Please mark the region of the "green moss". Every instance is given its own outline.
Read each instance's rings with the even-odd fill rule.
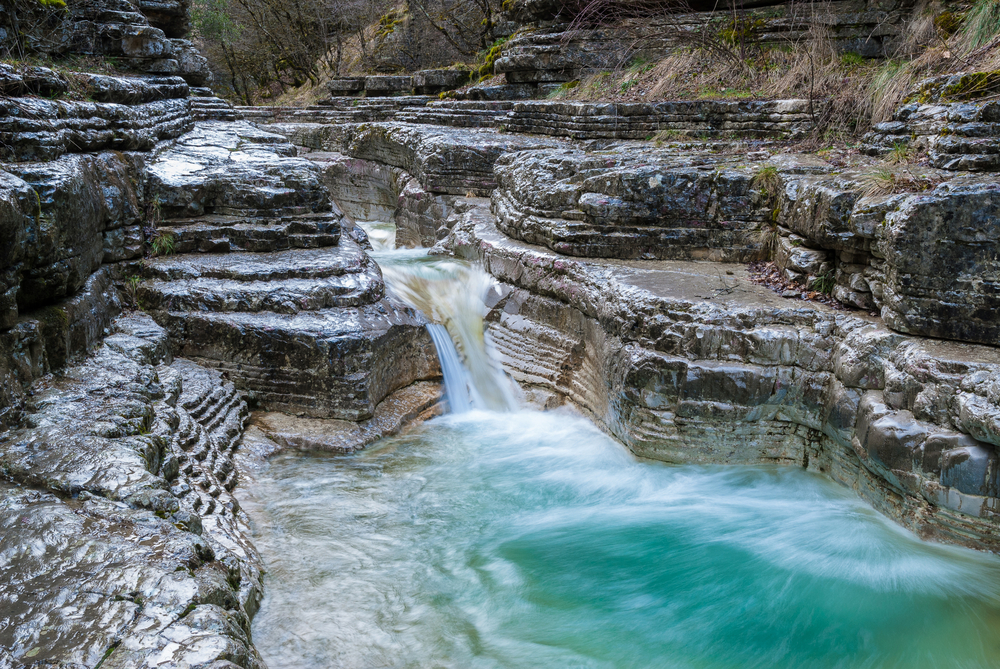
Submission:
[[[171,255],[175,251],[176,243],[176,237],[171,233],[163,232],[158,234],[151,242],[151,249],[154,255],[161,256]]]
[[[934,17],[934,26],[944,37],[948,37],[957,32],[961,24],[960,18],[950,11],[945,11]]]
[[[508,39],[502,38],[495,41],[488,50],[480,54],[479,61],[481,63],[478,68],[474,70],[475,77],[480,81],[490,78],[494,75],[494,67],[496,60],[498,60],[502,54],[503,48]]]
[[[958,81],[945,87],[942,91],[941,96],[942,100],[967,100],[1000,94],[1000,70],[993,71],[969,73],[960,77]]]
[[[721,41],[731,46],[737,46],[749,44],[755,42],[755,35],[765,27],[766,23],[762,19],[750,17],[738,17],[729,20],[719,31],[718,36]]]
[[[563,83],[549,94],[548,93],[547,99],[557,99],[565,97],[568,93],[580,85],[580,80],[574,80],[572,81]]]
[[[383,40],[395,31],[396,27],[403,21],[402,13],[398,10],[393,10],[382,16],[379,20],[378,26],[375,33],[376,39]]]
[[[810,284],[811,289],[829,296],[836,285],[834,277],[832,274],[828,273],[814,279]]]
[[[861,66],[867,63],[867,59],[860,54],[855,52],[846,52],[840,55],[840,61],[842,66],[850,68]]]

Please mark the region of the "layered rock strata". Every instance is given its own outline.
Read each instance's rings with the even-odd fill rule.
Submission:
[[[428,192],[417,179],[402,169],[347,156],[340,153],[312,152],[306,156],[320,167],[324,184],[328,187],[334,200],[347,216],[357,222],[395,222],[395,247],[431,247],[446,236],[448,229],[445,224],[449,219],[455,196]]]
[[[868,193],[868,175],[851,171],[824,175],[784,175],[784,192],[777,210],[779,226],[800,239],[799,266],[791,268],[793,272],[824,272],[820,265],[827,261],[833,269],[833,296],[847,304],[880,312],[887,325],[900,332],[995,345],[1000,344],[996,297],[1000,274],[994,255],[1000,232],[996,216],[997,197],[995,180],[979,176],[924,173],[931,181],[944,180],[929,191],[888,194]]]
[[[726,262],[745,261],[765,256],[773,244],[776,262],[792,280],[821,285],[843,304],[879,313],[889,326],[900,332],[995,345],[1000,344],[996,297],[1000,274],[994,255],[1000,235],[996,214],[996,185],[991,178],[916,167],[908,168],[897,193],[881,193],[873,188],[872,166],[837,168],[813,156],[771,155],[766,146],[742,158],[679,144],[658,149],[635,144],[590,150],[533,150],[503,156],[495,164],[497,187],[492,195],[498,228],[507,235],[574,256],[616,258],[702,259]],[[774,178],[769,191],[757,183],[762,172]]]
[[[591,139],[650,139],[659,132],[692,135],[722,135],[744,137],[776,137],[793,139],[803,137],[813,127],[810,102],[806,100],[779,100],[771,101],[685,101],[650,103],[609,103],[525,101],[514,103],[510,115],[502,121],[506,129],[512,132],[561,136],[582,140]]]
[[[520,150],[565,146],[563,142],[476,129],[454,129],[435,126],[414,126],[398,123],[363,124],[346,130],[344,153],[357,158],[400,168],[417,178],[427,191],[453,195],[487,195],[496,185],[493,169],[494,164],[500,156]]]
[[[627,146],[588,152],[575,149],[524,152],[505,155],[495,165],[497,184],[492,196],[498,228],[511,237],[546,246],[566,255],[615,258],[703,259],[721,262],[749,261],[763,256],[760,231],[770,216],[768,204],[753,185],[755,166],[706,152],[661,150],[649,147]]]
[[[391,121],[461,128],[491,128],[521,134],[545,135],[580,140],[645,140],[657,136],[714,136],[760,138],[802,138],[812,127],[812,109],[808,100],[748,101],[686,101],[651,103],[597,103],[585,102],[437,100],[418,98],[401,98],[398,102],[350,98],[329,102],[329,106],[293,110],[241,107],[240,112],[246,119],[262,123],[293,124],[332,124]]]
[[[950,170],[993,171],[1000,169],[1000,102],[990,99],[1000,87],[1000,79],[995,72],[958,74],[924,82],[913,96],[913,100],[899,107],[891,120],[877,125],[864,139],[865,150],[872,155],[884,154],[904,148],[926,153],[934,167]],[[977,101],[975,97],[987,97]]]
[[[127,151],[149,151],[160,141],[177,137],[192,128],[187,84],[178,77],[136,78],[74,73],[65,76],[46,68],[36,67],[19,71],[8,64],[0,67],[0,85],[13,96],[0,98],[0,158],[15,161],[51,160],[68,153],[82,153],[106,150]],[[28,96],[50,91],[56,95],[72,86],[91,99],[83,101],[48,99]]]
[[[263,408],[357,421],[370,418],[379,402],[393,391],[437,374],[436,358],[420,317],[386,297],[380,270],[362,249],[368,240],[333,207],[316,163],[298,157],[283,136],[261,131],[247,124],[202,123],[178,143],[159,154],[149,167],[147,189],[164,215],[158,233],[169,237],[177,254],[149,261],[135,271],[146,280],[137,291],[137,301],[168,329],[180,355],[222,370]]]
[[[9,26],[13,35],[17,33],[25,53],[55,58],[84,55],[115,58],[119,65],[136,71],[160,75],[177,75],[194,85],[203,85],[212,77],[206,60],[189,40],[183,39],[188,28],[187,12],[189,3],[185,0],[140,0],[135,3],[124,0],[84,0],[60,5],[56,3],[38,3],[32,8],[29,4],[30,15],[22,15],[27,8],[11,4],[0,9],[0,25]]]
[[[527,1],[505,4],[506,11],[523,26],[505,45],[495,64],[495,72],[503,75],[509,84],[539,84],[574,81],[591,73],[621,69],[635,59],[654,62],[675,50],[692,44],[691,35],[701,31],[718,32],[728,26],[711,13],[720,8],[712,3],[691,3],[686,6],[695,11],[670,14],[661,11],[655,16],[627,18],[596,28],[585,25],[573,30],[564,3]],[[754,44],[778,46],[803,42],[817,24],[825,29],[839,51],[856,53],[870,58],[890,55],[901,39],[903,23],[915,4],[910,0],[874,4],[863,0],[842,0],[827,3],[821,7],[809,7],[765,1],[733,9],[728,23],[751,33]],[[613,15],[618,4],[626,15],[629,10],[627,1],[604,5],[604,13]]]
[[[191,98],[190,102],[192,118],[196,121],[233,121],[240,120],[241,116],[230,103],[216,96],[211,89],[203,87],[191,88]]]
[[[250,621],[262,598],[260,560],[247,537],[247,518],[230,492],[238,481],[231,456],[248,414],[245,402],[219,375],[185,361],[171,361],[166,333],[146,317],[126,317],[113,322],[103,343],[87,359],[35,384],[23,427],[0,434],[0,523],[3,527],[4,547],[0,660],[6,666],[95,666],[128,668],[162,666],[221,666],[264,667],[250,641]]]
[[[995,348],[939,342],[897,334],[873,320],[803,303],[789,302],[749,283],[740,267],[722,275],[711,263],[580,261],[510,240],[498,232],[486,206],[466,206],[445,245],[460,256],[478,259],[504,286],[504,297],[492,307],[489,335],[508,369],[520,383],[556,392],[584,408],[596,421],[638,455],[672,462],[789,463],[824,472],[849,486],[883,512],[926,537],[994,551],[999,549],[996,446],[1000,444],[1000,400],[992,389],[1000,375],[1000,359]]]
[[[470,75],[469,70],[457,70],[439,69],[437,70],[422,70],[409,75],[376,75],[353,77],[338,77],[330,80],[327,84],[332,96],[398,97],[416,95],[433,95],[458,88],[468,82]]]

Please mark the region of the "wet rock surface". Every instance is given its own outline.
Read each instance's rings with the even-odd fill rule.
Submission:
[[[395,243],[397,247],[431,247],[447,234],[446,224],[456,196],[426,191],[419,180],[400,168],[351,157],[339,153],[311,152],[307,157],[321,168],[323,181],[337,204],[354,221],[394,221],[396,228]]]
[[[251,427],[282,448],[306,451],[322,451],[340,453],[352,453],[381,439],[399,432],[407,425],[425,420],[441,412],[442,386],[434,382],[417,382],[390,395],[379,404],[371,418],[360,422],[296,417],[285,413],[265,412],[253,414]]]
[[[0,157],[14,161],[50,160],[63,154],[107,150],[130,151],[149,151],[158,141],[177,137],[191,128],[189,104],[186,98],[172,99],[131,105],[53,100],[34,98],[5,98],[0,101],[0,143],[4,147]]]
[[[315,417],[360,420],[370,418],[381,399],[417,380],[436,376],[436,362],[420,316],[387,298],[380,271],[360,245],[368,242],[332,203],[317,163],[295,156],[295,149],[283,136],[262,131],[246,123],[199,123],[196,130],[161,154],[150,166],[148,190],[158,198],[166,217],[161,229],[174,236],[177,255],[156,259],[136,269],[140,276],[150,279],[138,288],[138,299],[170,333],[180,354],[221,370],[265,409],[301,412]]]
[[[242,466],[280,448],[350,452],[439,410],[438,364],[421,316],[391,299],[357,220],[395,220],[399,245],[428,246],[480,261],[501,284],[488,303],[489,338],[529,397],[548,407],[571,401],[639,455],[671,462],[786,463],[827,473],[925,537],[998,552],[1000,409],[996,184],[980,172],[994,169],[995,101],[949,99],[960,78],[932,83],[867,139],[867,152],[880,155],[905,142],[928,153],[931,164],[915,181],[874,189],[867,158],[840,167],[772,141],[806,133],[812,117],[805,101],[610,104],[522,101],[619,58],[623,35],[656,32],[657,26],[629,24],[567,36],[548,0],[508,6],[539,25],[512,38],[496,65],[509,83],[473,88],[456,101],[421,95],[454,85],[458,75],[441,72],[342,81],[326,104],[306,109],[232,108],[205,89],[207,65],[187,40],[187,0],[87,0],[54,15],[33,53],[112,56],[133,75],[112,76],[0,65],[0,216],[0,593],[0,666],[262,668],[249,627],[262,595],[261,567],[238,500]],[[826,18],[836,44],[867,56],[884,52],[898,36],[898,2],[872,10],[855,2],[836,2]],[[783,297],[752,283],[740,263],[769,253],[786,279],[826,290],[854,313]],[[766,9],[765,23],[773,41],[796,40],[802,23],[790,7]],[[715,138],[656,147],[640,142],[662,132]],[[756,179],[766,167],[775,179],[766,189]],[[339,98],[365,89],[388,97]],[[735,145],[731,138],[772,138]]]
[[[237,481],[231,457],[248,412],[242,398],[219,375],[182,360],[171,361],[166,333],[145,316],[117,319],[106,339],[89,358],[35,384],[23,426],[0,435],[0,522],[4,527],[2,611],[4,618],[0,640],[9,666],[38,666],[47,662],[65,666],[141,667],[152,666],[204,666],[224,659],[245,667],[263,666],[249,641],[249,622],[261,599],[260,563],[253,546],[243,538],[247,519],[230,493]]]
[[[362,124],[352,132],[344,152],[354,157],[398,167],[417,178],[427,191],[457,195],[487,195],[496,185],[492,166],[501,155],[531,148],[552,148],[561,146],[563,142],[475,129],[455,129],[433,126],[412,126],[396,123]]]
[[[367,238],[331,201],[318,164],[299,158],[285,138],[242,123],[200,123],[177,142],[158,142],[152,152],[67,154],[50,161],[8,163],[0,176],[0,230],[6,251],[0,257],[0,379],[0,521],[5,528],[0,570],[4,571],[0,664],[4,666],[201,667],[263,667],[250,638],[250,623],[262,596],[259,558],[248,540],[247,519],[233,493],[241,480],[235,454],[250,412],[241,388],[261,407],[361,422],[340,423],[340,443],[361,446],[434,409],[437,383],[408,388],[414,380],[437,377],[437,363],[420,316],[387,299],[380,270],[366,253]],[[159,92],[101,81],[110,97]],[[124,306],[143,306],[163,327],[146,315],[117,318]],[[142,259],[151,249],[168,255]]]
[[[497,187],[492,196],[499,229],[516,239],[541,244],[566,255],[599,257],[683,259],[708,259],[716,261],[749,261],[761,255],[760,230],[771,214],[753,184],[755,165],[713,154],[628,145],[595,151],[568,150],[536,151],[506,155],[496,163]]]

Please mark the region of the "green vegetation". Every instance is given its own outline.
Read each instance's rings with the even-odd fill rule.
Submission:
[[[577,88],[580,84],[580,80],[575,80],[561,84],[546,97],[549,99],[558,99],[566,96],[567,93]]]
[[[941,178],[935,175],[923,174],[904,165],[891,165],[876,168],[861,178],[862,193],[863,197],[873,197],[908,192],[920,192],[930,190],[940,183]]]
[[[763,19],[750,16],[743,16],[730,19],[724,27],[720,30],[718,35],[720,40],[731,47],[739,47],[752,44],[756,41],[757,34],[763,30],[767,23]]]
[[[158,256],[165,256],[174,253],[176,245],[176,238],[174,234],[167,232],[159,232],[152,240],[150,245],[153,255]]]
[[[133,309],[141,309],[139,294],[139,290],[143,280],[140,276],[133,275],[127,278],[122,285],[122,295],[126,303],[126,306]]]
[[[224,94],[245,104],[274,99],[279,104],[314,101],[325,95],[325,82],[331,78],[379,73],[400,73],[476,61],[477,77],[492,76],[494,63],[500,52],[495,20],[500,12],[501,0],[339,0],[192,0],[192,25],[215,74],[215,84]]]
[[[858,67],[867,64],[868,60],[861,55],[855,52],[846,52],[840,55],[840,64],[846,68]]]
[[[831,295],[836,284],[833,273],[826,273],[816,278],[809,284],[809,288],[825,295]]]
[[[380,40],[386,38],[394,32],[397,27],[403,22],[403,13],[398,10],[393,10],[381,16],[375,31],[375,37]]]
[[[687,138],[687,134],[681,131],[669,129],[665,129],[657,132],[649,139],[657,148],[661,147],[666,143]]]
[[[960,77],[958,81],[944,88],[941,94],[942,100],[966,100],[991,96],[1000,94],[1000,69],[995,71],[968,73]]]
[[[967,51],[973,51],[989,45],[995,41],[1000,33],[1000,3],[995,0],[980,0],[965,14],[958,32],[962,39],[963,45]]]
[[[962,13],[963,4],[945,6],[933,0],[919,6],[901,26],[888,58],[871,58],[854,51],[840,51],[843,46],[821,20],[812,24],[803,40],[792,44],[761,42],[764,35],[776,29],[770,22],[788,16],[789,9],[776,7],[737,14],[708,13],[700,27],[685,19],[672,26],[669,11],[661,6],[662,35],[679,46],[661,60],[637,70],[631,66],[587,78],[568,97],[576,99],[616,99],[630,101],[676,99],[760,99],[803,98],[811,101],[810,112],[816,128],[811,142],[847,142],[869,129],[872,125],[889,119],[906,97],[922,102],[933,99],[966,100],[1000,95],[1000,1],[978,0]],[[918,82],[960,70],[968,73],[941,93],[939,83],[917,96],[912,92]]]
[[[784,184],[777,167],[769,165],[759,169],[753,178],[751,182],[752,187],[762,195],[768,205],[773,208],[777,207],[780,201]],[[772,219],[777,217],[772,215]]]
[[[904,164],[910,161],[910,148],[907,144],[900,142],[895,142],[892,149],[886,157],[887,162],[894,164]]]
[[[503,47],[509,38],[500,38],[493,42],[487,50],[479,53],[477,58],[478,66],[474,71],[474,79],[481,81],[491,78],[494,74],[494,66],[496,61],[502,54]]]

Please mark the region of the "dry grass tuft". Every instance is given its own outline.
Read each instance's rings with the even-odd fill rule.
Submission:
[[[912,171],[907,166],[881,166],[864,175],[860,181],[862,197],[874,197],[902,193],[923,192],[934,188],[943,180],[939,177]]]

